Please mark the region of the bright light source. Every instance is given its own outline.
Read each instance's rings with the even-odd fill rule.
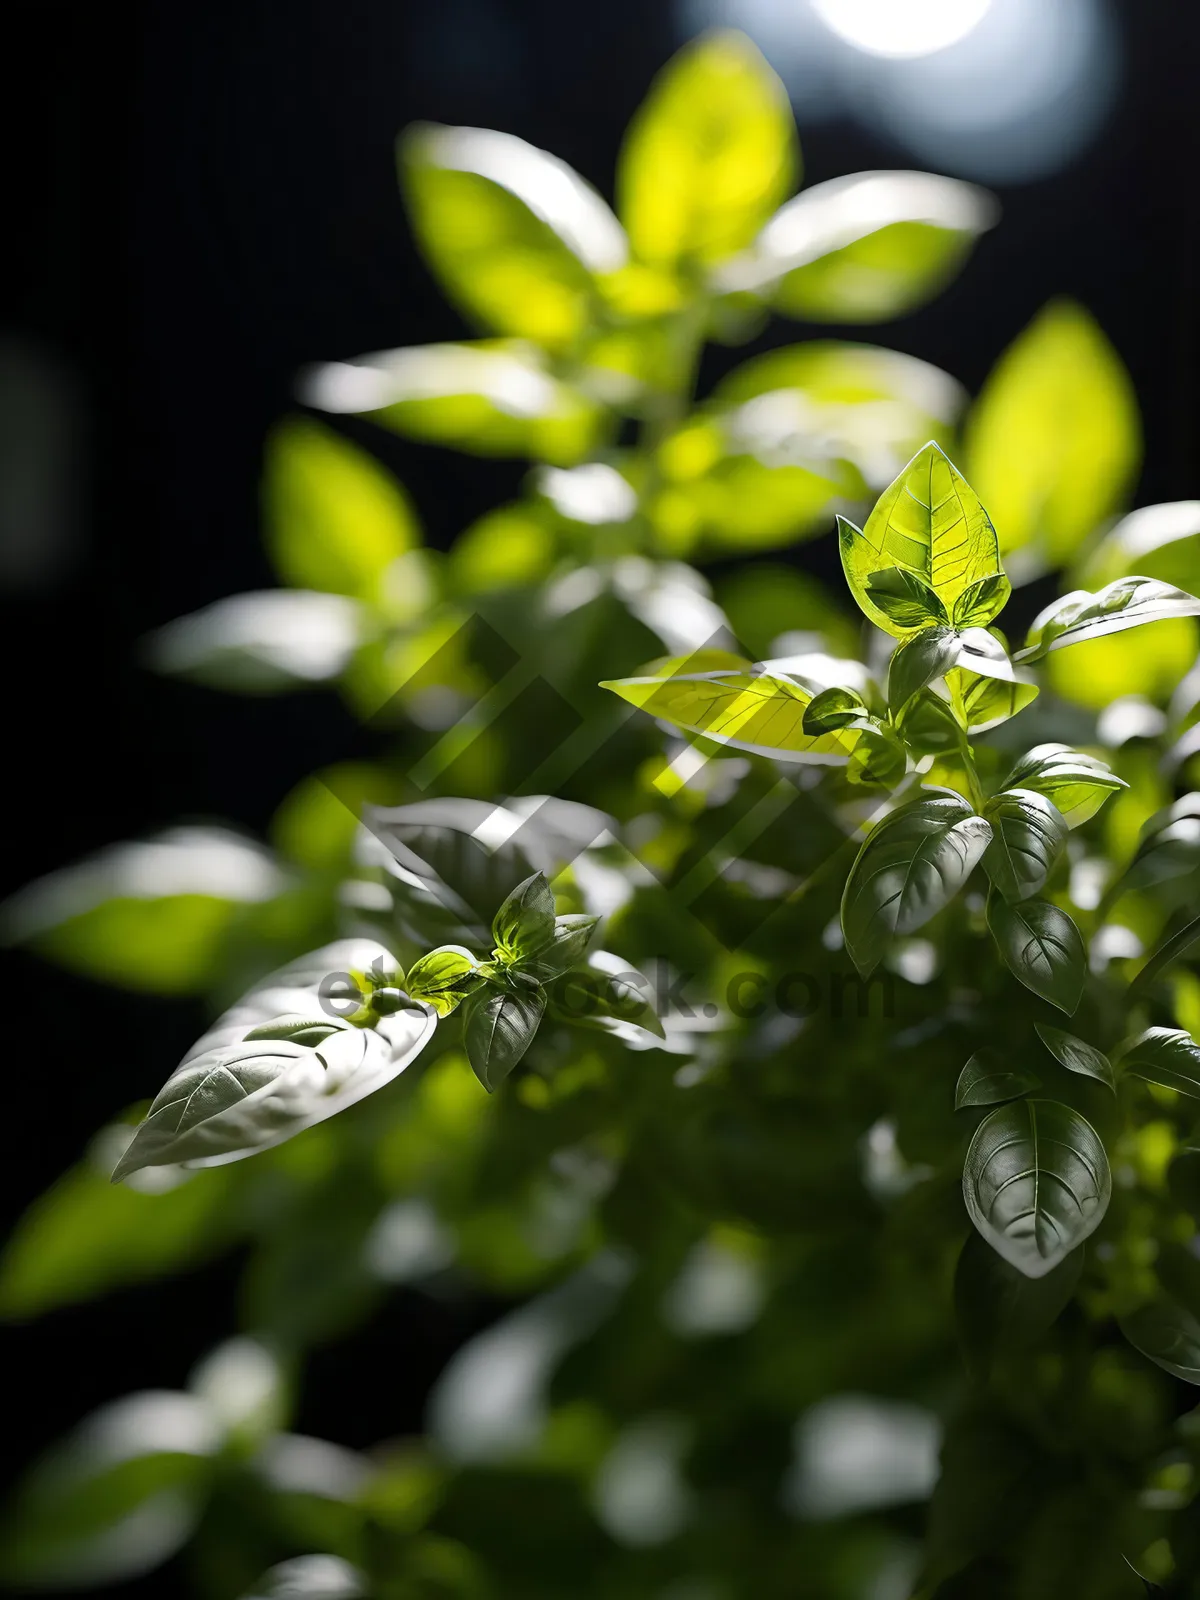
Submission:
[[[916,57],[931,54],[958,42],[975,28],[989,8],[992,0],[812,0],[813,9],[834,33],[857,48],[873,55],[895,58]]]

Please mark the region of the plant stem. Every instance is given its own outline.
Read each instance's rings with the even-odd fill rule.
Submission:
[[[969,787],[972,803],[977,811],[981,811],[985,802],[985,798],[978,774],[966,731],[959,723],[957,729],[958,749]]]

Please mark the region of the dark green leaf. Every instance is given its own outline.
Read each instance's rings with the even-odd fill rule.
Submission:
[[[990,1052],[984,1051],[973,1054],[963,1068],[956,1085],[955,1110],[999,1103],[1017,1098],[1040,1088],[1040,1080],[1032,1073],[1022,1067],[1007,1067]]]
[[[846,946],[860,972],[866,977],[873,970],[893,937],[915,932],[948,903],[964,884],[990,841],[992,828],[957,794],[942,792],[896,810],[877,825],[862,846],[848,878],[842,900],[841,919]]]
[[[1106,800],[1127,785],[1098,758],[1072,750],[1064,744],[1046,743],[1033,748],[1017,762],[1008,777],[1005,787],[1033,790],[1049,799],[1061,813],[1070,828],[1077,827],[1097,813]]]
[[[1047,1048],[1064,1067],[1071,1072],[1098,1080],[1115,1093],[1116,1085],[1113,1067],[1106,1055],[1088,1043],[1058,1028],[1039,1022],[1035,1026],[1037,1033]]]
[[[898,730],[912,751],[917,755],[943,754],[957,749],[960,741],[960,727],[949,704],[930,688],[918,692],[899,715],[897,722]]]
[[[491,929],[498,956],[506,960],[515,960],[525,954],[534,954],[554,938],[555,903],[545,875],[539,871],[522,882],[510,893],[496,913]]]
[[[1122,1072],[1193,1097],[1200,1097],[1200,1049],[1186,1030],[1153,1026],[1120,1049],[1115,1062]]]
[[[906,771],[907,756],[903,745],[889,727],[869,726],[860,731],[858,742],[847,764],[846,775],[849,783],[893,787]]]
[[[940,677],[957,662],[960,648],[959,634],[954,630],[944,627],[933,627],[900,644],[892,657],[889,667],[887,691],[889,708],[894,716],[898,716],[918,692]]]
[[[955,1274],[954,1301],[959,1334],[970,1369],[985,1379],[996,1358],[1033,1347],[1043,1338],[1072,1297],[1082,1271],[1085,1251],[1075,1248],[1048,1273],[1031,1279],[986,1244],[978,1233],[972,1231],[964,1245]]]
[[[1010,970],[1025,986],[1069,1015],[1078,1007],[1087,973],[1086,951],[1078,929],[1069,916],[1052,903],[1034,898],[1014,905],[995,892],[988,898],[987,919],[999,950]]]
[[[547,942],[530,953],[523,955],[520,961],[521,969],[542,982],[548,982],[583,961],[598,923],[598,917],[581,914],[569,914],[555,918],[551,935]]]
[[[1034,619],[1024,648],[1016,653],[1016,661],[1037,661],[1053,650],[1159,620],[1200,615],[1200,598],[1157,580],[1135,575],[1116,580],[1094,594],[1083,590],[1074,591],[1048,606]]]
[[[1200,1321],[1192,1313],[1165,1297],[1117,1319],[1121,1330],[1133,1346],[1167,1372],[1189,1383],[1200,1385]]]
[[[992,826],[993,837],[983,858],[983,864],[992,882],[1007,901],[1016,902],[1028,899],[1043,888],[1064,846],[1068,832],[1066,823],[1053,804],[1034,790],[1005,790],[988,800],[982,812]]]
[[[1144,824],[1133,860],[1106,898],[1110,903],[1120,894],[1130,890],[1144,890],[1175,879],[1187,876],[1200,868],[1200,794],[1189,793],[1152,817]]]
[[[855,690],[835,687],[823,691],[814,698],[805,709],[802,720],[802,731],[812,737],[853,725],[870,714],[866,703]]]
[[[1111,1176],[1103,1144],[1089,1123],[1073,1109],[1052,1100],[1021,1100],[992,1112],[977,1128],[966,1157],[963,1181],[964,1197],[972,1222],[992,1248],[1030,1279],[1046,1276],[1099,1225],[1111,1194]]]
[[[909,569],[897,566],[878,570],[867,575],[866,588],[869,599],[895,626],[896,630],[904,632],[947,624],[946,608],[927,580]]]
[[[546,994],[540,986],[494,987],[490,985],[467,998],[463,1008],[463,1040],[470,1064],[483,1086],[490,1092],[497,1088],[519,1062],[532,1042],[546,1006]]]

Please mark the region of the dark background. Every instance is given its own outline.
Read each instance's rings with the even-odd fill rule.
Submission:
[[[302,363],[463,333],[415,253],[395,189],[391,141],[414,118],[504,128],[559,154],[609,195],[620,131],[679,37],[661,0],[606,0],[592,8],[548,0],[290,0],[124,5],[21,5],[29,43],[9,69],[22,95],[6,145],[19,159],[6,265],[16,273],[6,338],[56,372],[73,418],[52,478],[74,524],[63,552],[18,551],[0,601],[7,696],[5,892],[98,846],[188,818],[226,818],[259,831],[291,784],[316,766],[367,748],[334,695],[245,700],[157,679],[136,666],[135,643],[148,629],[228,593],[272,583],[257,531],[257,478],[264,431],[289,408],[293,373]],[[1170,0],[1136,0],[1119,8],[1125,72],[1115,111],[1087,152],[1054,177],[999,192],[1004,214],[959,281],[924,312],[860,335],[937,362],[975,392],[995,358],[1052,293],[1072,294],[1092,310],[1131,370],[1143,407],[1148,447],[1138,504],[1200,495],[1195,449],[1200,365],[1196,304],[1199,12]],[[54,1178],[113,1110],[156,1089],[203,1022],[198,1005],[131,996],[58,973],[17,952],[7,958],[8,1023],[0,1138],[0,1214],[7,1223]],[[178,1386],[192,1362],[229,1329],[236,1264],[216,1265],[177,1283],[138,1289],[4,1333],[9,1470],[97,1403],[136,1387]],[[418,1425],[427,1387],[468,1325],[466,1313],[399,1293],[352,1363],[335,1350],[317,1359],[299,1425],[356,1446]],[[474,515],[517,489],[521,463],[474,461],[386,436],[359,429],[409,486],[433,543],[444,546]],[[803,130],[808,182],[859,169],[919,164],[845,121]],[[28,446],[8,392],[3,462]],[[746,352],[715,352],[706,381]],[[162,1575],[122,1593],[170,1593]],[[768,342],[785,343],[805,332],[781,322]],[[807,548],[797,558],[821,567],[827,556]],[[359,1382],[377,1361],[381,1383]]]

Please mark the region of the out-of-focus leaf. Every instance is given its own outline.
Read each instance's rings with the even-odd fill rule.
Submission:
[[[1131,863],[1106,896],[1108,903],[1129,890],[1145,890],[1173,880],[1190,876],[1200,868],[1200,794],[1192,792],[1147,819],[1141,830],[1137,848]]]
[[[1013,659],[1037,661],[1050,652],[1152,622],[1200,615],[1200,599],[1155,580],[1135,575],[1117,580],[1096,593],[1076,590],[1049,605],[1034,619],[1025,645]]]
[[[545,507],[519,502],[486,513],[463,532],[450,551],[449,568],[452,582],[457,593],[471,594],[512,587],[522,587],[538,580],[548,571],[554,558],[555,541],[551,526],[553,519]]]
[[[1082,567],[1082,580],[1098,587],[1136,572],[1195,594],[1200,588],[1200,500],[1162,503],[1141,508],[1122,518],[1087,556]]]
[[[857,741],[857,733],[844,730],[812,736],[803,732],[803,716],[814,694],[795,680],[758,669],[713,671],[668,670],[672,666],[687,668],[689,660],[668,664],[666,669],[629,679],[606,681],[601,685],[650,715],[719,744],[788,761],[845,761]]]
[[[234,1240],[242,1230],[237,1172],[224,1170],[199,1177],[171,1168],[157,1169],[132,1185],[111,1185],[110,1171],[132,1136],[133,1128],[117,1124],[100,1133],[84,1160],[68,1170],[18,1221],[0,1258],[0,1317],[14,1321],[29,1319],[60,1306],[85,1301],[110,1289],[168,1274],[199,1263]]]
[[[583,968],[565,973],[552,984],[548,991],[551,1014],[574,1024],[612,1034],[625,1043],[640,1047],[666,1038],[666,1030],[655,1006],[653,987],[647,978],[629,963],[607,951],[592,951]]]
[[[1188,1383],[1200,1385],[1200,1321],[1190,1311],[1166,1297],[1118,1318],[1120,1329],[1134,1347],[1166,1371]]]
[[[268,1569],[245,1596],[243,1600],[365,1600],[369,1593],[366,1577],[339,1556],[324,1554],[312,1554],[293,1558]]]
[[[491,1093],[501,1084],[519,1062],[532,1042],[546,1007],[546,995],[539,985],[514,984],[503,988],[490,986],[468,998],[463,1009],[463,1042],[472,1068],[485,1088]]]
[[[1043,1338],[1072,1297],[1082,1271],[1084,1252],[1075,1248],[1047,1273],[1032,1279],[987,1245],[978,1233],[972,1232],[964,1245],[955,1274],[954,1301],[960,1337],[970,1367],[984,1379],[998,1356],[1027,1349]]]
[[[244,1453],[287,1425],[291,1404],[289,1376],[277,1353],[260,1339],[238,1335],[223,1342],[201,1359],[188,1378],[188,1390],[202,1401],[226,1438]]]
[[[656,80],[630,125],[620,154],[617,176],[618,208],[637,256],[645,262],[666,267],[717,262],[748,243],[760,225],[789,192],[798,174],[799,160],[793,117],[785,89],[757,50],[743,35],[720,31],[702,36],[676,55]]]
[[[525,456],[565,466],[578,462],[594,450],[604,429],[604,409],[551,374],[529,346],[498,341],[466,344],[438,344],[387,351],[309,369],[300,380],[299,397],[314,408],[332,413],[366,414],[396,431],[486,456]]]
[[[168,1164],[215,1165],[242,1158],[279,1143],[344,1109],[392,1081],[421,1052],[437,1021],[433,1007],[402,997],[402,1007],[378,1018],[373,1027],[343,1026],[316,1048],[281,1040],[247,1040],[247,1034],[275,1016],[330,1013],[330,1004],[361,1010],[360,974],[378,962],[394,969],[395,963],[383,947],[366,940],[335,943],[272,976],[227,1012],[187,1055],[157,1097],[113,1173],[116,1180],[144,1167]],[[354,988],[353,997],[334,1001],[335,985]]]
[[[1065,821],[1049,799],[1031,790],[1004,790],[986,802],[982,812],[992,826],[993,837],[983,858],[983,865],[996,889],[1010,902],[1024,901],[1043,888],[1066,843],[1068,831]]]
[[[1117,1055],[1116,1063],[1122,1073],[1136,1076],[1191,1097],[1200,1098],[1200,1049],[1186,1030],[1153,1026],[1123,1047]]]
[[[1107,799],[1129,785],[1111,771],[1099,758],[1072,750],[1064,744],[1046,743],[1030,749],[1014,766],[1005,783],[1005,788],[1032,790],[1043,795],[1053,803],[1071,829],[1077,827],[1097,813]]]
[[[967,1062],[960,1073],[955,1092],[955,1110],[999,1103],[1017,1098],[1040,1088],[1040,1082],[1034,1074],[1023,1068],[1005,1065],[986,1052],[977,1052]]]
[[[282,800],[271,820],[269,837],[282,856],[318,872],[345,867],[349,863],[364,804],[387,804],[396,798],[398,783],[396,777],[365,762],[345,762],[321,769],[300,781]]]
[[[956,895],[983,854],[993,834],[990,825],[957,795],[945,791],[902,807],[879,822],[861,847],[846,883],[841,906],[841,921],[846,947],[861,975],[869,976],[894,938],[917,931]]]
[[[881,496],[862,530],[839,517],[839,544],[847,580],[858,603],[870,620],[894,637],[912,629],[893,622],[872,599],[868,585],[871,574],[892,566],[910,571],[932,588],[948,611],[978,581],[999,572],[996,537],[987,513],[970,487],[937,445],[931,442],[922,449]]]
[[[1050,303],[1000,358],[969,417],[966,430],[966,458],[971,479],[992,514],[1003,552],[1034,545],[1049,566],[1065,563],[1130,489],[1140,465],[1141,443],[1137,405],[1130,380],[1115,351],[1087,312],[1067,300]]]
[[[266,445],[263,491],[264,520],[269,553],[283,581],[299,589],[349,595],[371,603],[381,599],[389,566],[419,541],[419,530],[412,506],[398,482],[371,455],[309,418],[289,418],[277,426]]]
[[[0,918],[8,942],[28,942],[40,953],[84,974],[138,990],[170,994],[194,994],[206,988],[219,966],[229,933],[242,907],[270,901],[286,888],[286,878],[270,854],[254,842],[225,829],[180,826],[148,840],[117,845],[27,886],[4,905]]]
[[[594,275],[618,271],[628,258],[625,234],[604,200],[563,161],[510,134],[491,130],[422,124],[407,129],[399,144],[400,172],[421,250],[454,298],[489,330],[532,339],[550,348],[568,347],[584,329],[593,315]]]
[[[921,444],[932,437],[948,448],[953,424],[966,399],[960,385],[941,369],[901,353],[870,346],[828,341],[811,341],[755,356],[718,383],[714,398],[719,405],[743,407],[759,434],[789,435],[803,441],[813,457],[829,451],[851,461],[873,488],[888,485]]]
[[[113,1403],[94,1414],[38,1463],[19,1487],[0,1528],[0,1575],[8,1586],[43,1588],[79,1587],[118,1582],[152,1570],[173,1555],[187,1541],[199,1519],[211,1474],[210,1459],[220,1447],[221,1435],[205,1403],[189,1394],[149,1391]]]
[[[196,680],[219,689],[258,694],[277,693],[336,678],[345,669],[365,630],[364,611],[354,600],[340,594],[296,589],[243,594],[223,600],[160,627],[145,640],[145,660],[156,670]]]
[[[741,564],[736,571],[716,580],[716,595],[735,635],[755,657],[766,657],[779,637],[799,633],[841,657],[855,654],[857,643],[856,627],[831,593],[809,575],[779,564]]]
[[[1196,621],[1189,617],[1175,617],[1154,622],[1154,626],[1139,631],[1136,637],[1094,637],[1073,645],[1069,653],[1051,652],[1040,665],[1044,685],[1063,698],[1102,713],[1115,700],[1137,696],[1155,706],[1165,706],[1196,659],[1200,636]]]
[[[1012,905],[999,893],[990,894],[987,906],[987,920],[999,951],[1009,969],[1028,988],[1069,1015],[1077,1009],[1087,974],[1087,953],[1078,929],[1068,914],[1049,901],[1031,898]]]
[[[1104,1084],[1115,1093],[1116,1083],[1112,1065],[1106,1055],[1083,1040],[1060,1029],[1037,1021],[1035,1028],[1039,1037],[1054,1057],[1068,1070],[1079,1075],[1092,1078]]]
[[[955,179],[918,172],[862,172],[819,184],[790,200],[765,226],[749,251],[718,276],[720,287],[762,293],[780,312],[814,321],[868,323],[896,317],[933,297],[960,268],[976,238],[996,222],[997,203],[984,191]]]
[[[1053,1100],[1018,1100],[991,1113],[978,1127],[967,1154],[963,1179],[964,1199],[972,1222],[989,1245],[1028,1278],[1042,1278],[1052,1272],[1102,1221],[1111,1193],[1111,1176],[1103,1144],[1089,1123],[1074,1110]]]

